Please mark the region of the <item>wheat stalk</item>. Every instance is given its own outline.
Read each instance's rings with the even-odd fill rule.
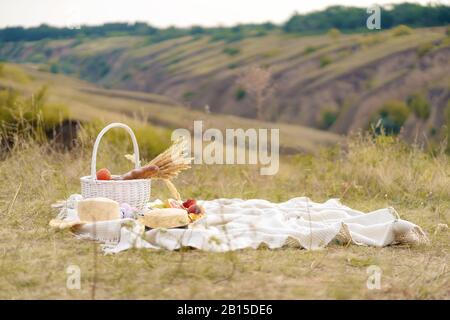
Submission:
[[[170,147],[150,161],[146,166],[153,165],[158,166],[159,170],[155,174],[151,176],[152,179],[156,179],[169,180],[177,176],[180,172],[190,168],[190,164],[193,158],[188,155],[186,151],[187,149],[187,143],[184,137],[179,137]],[[128,154],[124,156],[130,161],[134,162],[134,156]]]
[[[179,137],[170,147],[150,161],[146,166],[155,165],[160,169],[157,172],[146,178],[159,179],[163,180],[171,193],[175,198],[176,200],[181,201],[181,197],[174,184],[170,180],[178,175],[180,172],[190,168],[190,164],[193,158],[188,155],[186,141],[184,137]],[[134,163],[134,155],[127,154],[125,157]]]
[[[150,161],[147,165],[155,165],[159,167],[159,171],[151,178],[158,179],[162,179],[167,180],[171,179],[175,177],[182,171],[191,168],[190,164],[193,158],[189,157],[189,156],[186,152],[187,146],[185,138],[180,137],[169,148]]]
[[[180,202],[182,201],[181,198],[180,194],[177,190],[175,186],[170,180],[166,179],[163,180],[174,198]]]

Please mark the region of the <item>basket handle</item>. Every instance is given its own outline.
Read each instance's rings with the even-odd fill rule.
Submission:
[[[131,128],[126,125],[122,123],[111,123],[100,131],[98,135],[94,144],[91,162],[91,179],[96,181],[96,167],[97,153],[100,142],[102,138],[106,132],[113,128],[122,128],[126,130],[129,134],[131,138],[133,145],[134,152],[135,168],[138,169],[140,168],[139,147],[135,136]]]

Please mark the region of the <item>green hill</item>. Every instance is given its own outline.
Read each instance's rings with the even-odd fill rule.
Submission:
[[[27,42],[5,42],[0,49],[0,59],[37,64],[40,70],[67,74],[89,81],[105,88],[142,92],[164,96],[189,110],[204,110],[206,105],[213,114],[228,114],[275,123],[287,123],[321,129],[341,134],[367,128],[381,119],[383,124],[395,132],[403,126],[402,134],[409,140],[430,138],[444,134],[445,111],[450,95],[450,39],[448,29],[441,27],[414,29],[403,26],[381,32],[342,34],[338,32],[312,36],[300,36],[275,29],[259,36],[233,41],[217,40],[206,34],[184,36],[154,43],[149,36],[115,36]],[[252,71],[256,65],[268,75],[267,96],[263,91],[264,98],[257,104],[258,90]],[[416,113],[411,103],[415,96],[419,96],[426,113]],[[406,105],[402,117],[395,117],[395,111],[388,108],[395,102]]]
[[[0,89],[11,88],[30,96],[44,86],[48,86],[49,103],[68,105],[72,118],[83,121],[100,120],[105,122],[120,121],[138,124],[147,123],[160,132],[165,134],[168,129],[184,128],[192,129],[194,120],[205,120],[205,128],[211,127],[223,130],[227,128],[280,128],[280,148],[285,153],[302,151],[307,152],[316,152],[320,146],[337,144],[342,139],[335,134],[310,128],[288,124],[278,124],[228,115],[211,114],[198,110],[192,110],[166,97],[154,94],[109,89],[105,89],[84,81],[64,75],[58,75],[38,70],[35,66],[4,64],[0,75]]]

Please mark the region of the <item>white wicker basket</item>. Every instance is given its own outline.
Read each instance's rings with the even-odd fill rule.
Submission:
[[[134,133],[127,125],[120,123],[111,123],[102,130],[97,137],[94,145],[91,163],[91,175],[82,177],[80,178],[81,184],[81,191],[83,198],[105,197],[116,201],[120,203],[127,203],[140,211],[150,199],[151,185],[151,179],[120,180],[96,180],[96,162],[98,147],[103,135],[112,128],[123,128],[128,132],[132,140],[134,150],[135,168],[140,168],[139,149]]]

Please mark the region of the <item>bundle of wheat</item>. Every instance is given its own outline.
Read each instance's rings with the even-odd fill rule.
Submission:
[[[177,176],[179,172],[190,168],[190,164],[193,158],[190,157],[187,152],[187,142],[184,137],[180,137],[169,148],[160,154],[148,163],[147,166],[154,165],[158,167],[159,169],[152,178],[157,179],[165,179],[163,180],[171,179]]]
[[[164,181],[170,191],[177,200],[182,199],[176,188],[170,180],[178,175],[182,171],[188,169],[193,158],[189,156],[187,142],[184,137],[180,137],[166,150],[157,156],[142,168],[158,168],[158,170],[152,171],[150,175],[139,177],[140,178],[145,178],[160,179]],[[134,162],[134,155],[127,155],[124,157]]]

